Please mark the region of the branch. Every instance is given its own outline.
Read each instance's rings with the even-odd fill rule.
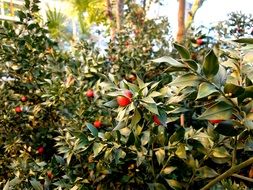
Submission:
[[[192,6],[191,11],[189,11],[188,16],[185,23],[185,31],[187,31],[191,25],[193,21],[195,15],[197,11],[202,5],[205,0],[195,0]]]
[[[208,190],[214,185],[218,182],[232,175],[237,172],[243,168],[247,167],[249,165],[253,164],[253,157],[252,157],[238,165],[232,167],[228,170],[222,174],[211,181],[200,190]]]

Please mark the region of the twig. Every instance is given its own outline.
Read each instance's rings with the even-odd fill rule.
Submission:
[[[243,176],[238,174],[234,174],[231,176],[245,180],[249,182],[253,183],[253,179],[248,177]]]
[[[203,190],[208,190],[214,185],[218,182],[232,175],[237,172],[243,168],[247,167],[249,165],[253,164],[253,157],[252,157],[238,165],[232,167],[228,170],[211,181],[206,185],[202,188],[200,189]]]

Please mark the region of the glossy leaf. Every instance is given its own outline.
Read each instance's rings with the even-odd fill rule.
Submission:
[[[167,56],[165,56],[154,60],[152,60],[153,62],[160,63],[164,62],[169,64],[170,66],[177,67],[185,67],[185,65],[176,60],[171,57]]]
[[[196,62],[194,60],[188,59],[187,60],[183,60],[185,64],[187,64],[189,68],[193,69],[194,70],[198,70],[198,66]]]
[[[177,149],[175,153],[178,157],[182,159],[186,159],[186,154],[185,145],[184,144],[180,144],[177,148]]]
[[[155,154],[157,158],[158,163],[161,164],[162,164],[163,160],[164,162],[165,154],[165,150],[161,148],[155,152]]]
[[[215,87],[215,86],[211,84],[206,82],[202,82],[199,86],[198,91],[197,98],[195,99],[199,99],[204,98],[216,92],[218,92],[218,91]]]
[[[197,174],[198,178],[204,179],[207,178],[212,178],[218,176],[218,173],[213,169],[207,166],[204,166],[198,169],[197,170]]]
[[[134,114],[131,121],[131,126],[133,126],[133,127],[137,125],[141,118],[141,116],[137,108],[134,112]]]
[[[163,174],[167,175],[171,173],[178,168],[176,167],[170,166],[165,168],[162,170],[162,171]]]
[[[88,123],[86,123],[87,128],[89,129],[93,136],[97,137],[98,136],[98,132],[97,128],[95,128],[92,124]]]
[[[43,185],[42,187],[41,183],[34,179],[30,180],[30,182],[32,186],[35,190],[43,190]]]
[[[191,56],[190,55],[189,51],[183,46],[177,43],[174,43],[174,47],[176,48],[180,55],[182,59],[190,59]]]
[[[166,179],[166,181],[171,188],[175,190],[179,190],[183,189],[182,185],[177,181],[173,179]]]
[[[245,89],[242,87],[231,83],[227,83],[229,84],[226,84],[224,88],[224,92],[227,94],[231,94],[230,98],[231,97],[234,98],[239,96],[244,93]]]
[[[212,106],[206,110],[205,111],[202,115],[198,117],[198,119],[205,120],[226,120],[230,119],[232,115],[233,107],[229,104],[225,102],[221,101]]]
[[[147,103],[141,102],[141,106],[142,105],[148,110],[153,113],[157,115],[159,114],[158,109],[156,103]]]
[[[214,148],[212,151],[212,156],[216,158],[225,158],[230,157],[230,155],[226,149],[225,147],[216,147],[218,148]]]
[[[178,76],[177,78],[170,83],[169,84],[169,85],[174,86],[182,87],[191,86],[197,86],[200,82],[201,81],[200,77],[197,76],[193,74],[186,74],[184,75]]]
[[[104,147],[104,144],[100,143],[96,143],[96,141],[93,145],[93,149],[94,157],[95,157],[101,152]]]
[[[204,60],[203,67],[203,71],[205,75],[209,78],[213,77],[214,76],[218,73],[219,68],[219,64],[218,59],[213,50],[210,50],[206,56]]]

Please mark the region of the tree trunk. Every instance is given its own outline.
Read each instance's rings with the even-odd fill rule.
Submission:
[[[185,0],[178,0],[179,4],[178,13],[178,30],[176,40],[179,43],[183,43],[185,32],[185,21],[184,23],[185,19],[184,20],[185,16]]]
[[[123,12],[124,0],[117,0],[116,3],[116,19],[117,31],[118,33],[121,29],[122,22],[123,16]]]
[[[111,30],[110,29],[111,40],[114,40],[115,36],[115,20],[112,10],[112,5],[110,0],[106,0],[106,12],[109,19]]]

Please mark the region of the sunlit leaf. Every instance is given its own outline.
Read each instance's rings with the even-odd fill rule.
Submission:
[[[183,189],[182,185],[177,181],[172,179],[166,179],[166,181],[170,187],[174,189],[175,190],[179,190]]]
[[[158,163],[161,164],[162,164],[163,160],[164,162],[165,154],[165,150],[161,148],[155,152],[155,154],[157,158]]]
[[[105,145],[101,143],[96,143],[96,141],[93,145],[93,149],[94,157],[95,157],[101,152]]]
[[[177,148],[177,149],[175,153],[178,157],[182,159],[186,159],[186,154],[185,145],[184,144],[180,144]]]
[[[152,60],[153,62],[160,63],[164,62],[169,64],[170,65],[174,67],[185,67],[185,65],[179,62],[171,57],[167,56],[162,57],[157,59]]]

